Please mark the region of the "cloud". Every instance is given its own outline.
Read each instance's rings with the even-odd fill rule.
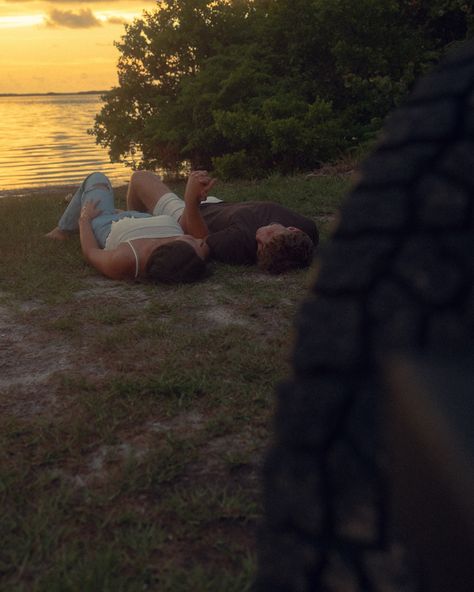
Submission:
[[[50,27],[63,27],[76,29],[96,27],[102,26],[101,20],[97,19],[90,9],[83,9],[85,10],[80,10],[76,13],[72,11],[51,10],[48,15],[45,21],[46,25]]]
[[[121,25],[125,24],[128,22],[127,19],[125,19],[121,17],[110,17],[106,19],[109,24]]]

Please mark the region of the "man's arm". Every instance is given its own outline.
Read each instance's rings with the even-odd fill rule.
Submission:
[[[215,182],[205,171],[193,171],[189,176],[184,196],[185,208],[179,222],[185,234],[189,234],[197,238],[204,238],[208,236],[208,229],[201,212],[200,207],[201,201],[205,200],[208,192]]]

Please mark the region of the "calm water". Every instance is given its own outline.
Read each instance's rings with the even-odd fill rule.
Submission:
[[[95,145],[95,137],[88,135],[86,129],[93,127],[94,117],[101,109],[100,95],[62,95],[60,96],[40,96],[0,97],[0,197],[5,189],[27,188],[51,185],[74,185],[79,183],[86,175],[94,170],[100,170],[110,177],[115,186],[128,180],[131,170],[123,165],[109,163],[107,151]]]

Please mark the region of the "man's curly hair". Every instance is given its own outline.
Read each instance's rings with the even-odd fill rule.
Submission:
[[[192,246],[184,241],[177,240],[172,242],[161,245],[152,251],[146,265],[146,278],[152,282],[175,283],[190,283],[198,280],[205,274],[206,268],[206,263],[196,252]]]
[[[291,269],[308,267],[313,260],[314,244],[306,233],[302,232],[287,231],[275,236],[266,244],[262,248],[258,256],[258,264],[260,268],[274,274],[278,274]]]

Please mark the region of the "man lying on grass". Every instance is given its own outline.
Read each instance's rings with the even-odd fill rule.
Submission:
[[[82,251],[87,261],[105,276],[114,279],[140,279],[164,282],[191,282],[200,278],[204,273],[209,252],[205,239],[208,233],[199,205],[214,182],[205,171],[193,171],[189,177],[186,187],[183,208],[179,221],[168,214],[169,188],[157,178],[155,183],[153,196],[148,199],[149,212],[137,211],[133,209],[133,192],[127,196],[127,211],[115,210],[113,189],[108,178],[100,172],[93,173],[87,177],[75,193],[56,227],[45,236],[54,239],[64,240],[73,232],[79,230]]]
[[[214,197],[209,197],[201,203],[200,213],[209,231],[206,242],[210,250],[210,257],[219,261],[232,264],[257,264],[263,269],[272,273],[280,273],[293,268],[307,267],[312,262],[314,249],[320,239],[315,223],[311,220],[275,202],[255,201],[232,203],[226,203]],[[127,200],[128,207],[144,212],[153,212],[157,196],[162,190],[163,183],[157,175],[149,171],[137,171],[132,174],[129,185]],[[186,203],[170,192],[160,199],[166,212],[175,220],[180,222],[187,216]]]

